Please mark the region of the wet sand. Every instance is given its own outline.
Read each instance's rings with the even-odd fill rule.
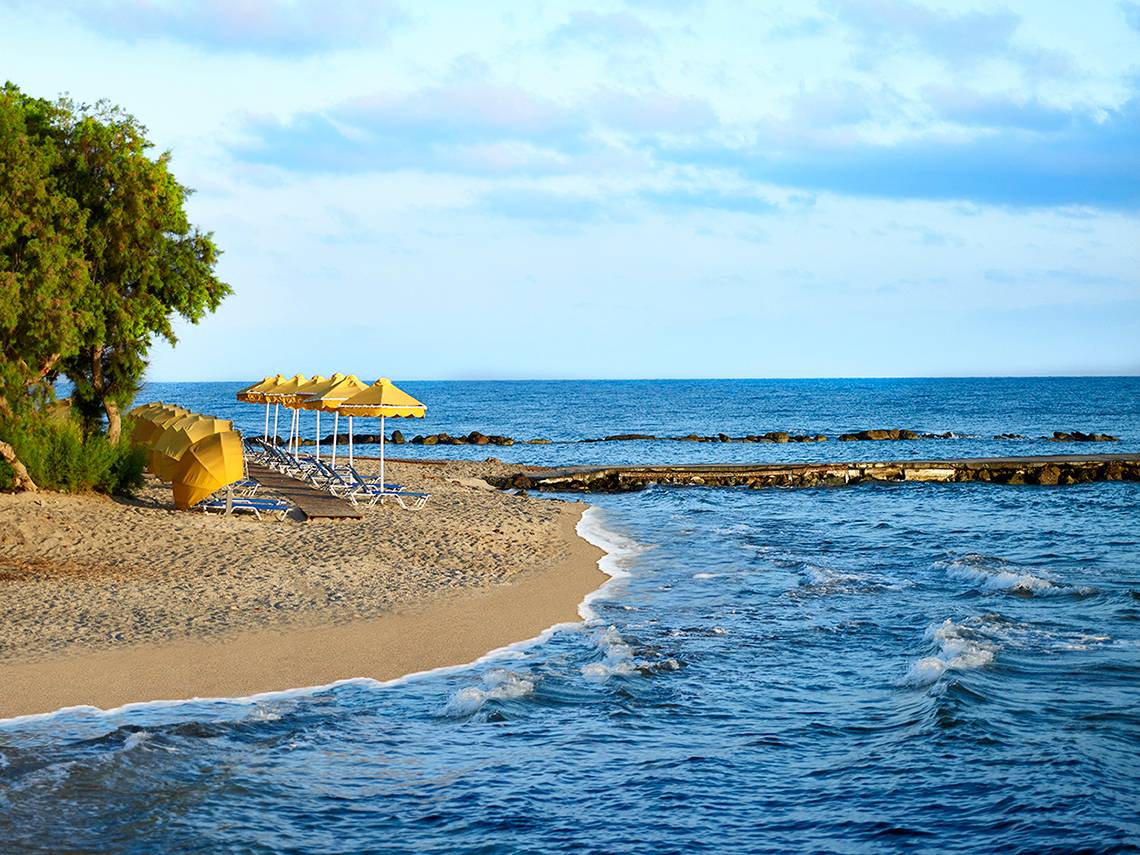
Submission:
[[[606,579],[596,565],[602,552],[577,536],[574,528],[586,505],[506,495],[481,481],[501,470],[496,463],[396,464],[389,465],[388,476],[433,496],[424,511],[408,512],[390,504],[364,511],[364,520],[276,522],[174,511],[169,489],[153,481],[133,500],[54,494],[0,496],[0,718],[83,704],[107,708],[132,702],[193,697],[231,697],[317,685],[358,677],[389,679],[409,673],[472,661],[490,650],[534,636],[553,624],[578,619],[577,605]]]

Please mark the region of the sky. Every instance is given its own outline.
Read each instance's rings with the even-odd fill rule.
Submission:
[[[217,272],[236,292],[198,325],[180,324],[178,346],[154,345],[151,380],[253,380],[270,373],[351,373],[407,379],[950,376],[1140,373],[1140,1],[939,3],[914,0],[641,0],[561,3],[209,0],[189,4],[154,0],[0,0],[0,74],[34,96],[114,101],[139,118],[181,182],[193,188],[189,214],[224,250]]]

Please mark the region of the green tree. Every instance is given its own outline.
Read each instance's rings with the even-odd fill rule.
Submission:
[[[45,101],[29,99],[9,84],[0,89],[0,423],[12,423],[29,409],[51,397],[51,385],[61,361],[78,352],[93,317],[83,301],[91,286],[83,253],[84,215],[78,204],[59,188],[55,172],[63,159],[57,147],[36,132],[56,117],[59,108]],[[11,445],[0,440],[0,458],[12,469],[16,486],[33,490],[35,486]]]
[[[90,109],[61,101],[60,119],[54,127],[62,157],[57,174],[62,187],[85,214],[84,258],[89,272],[89,290],[84,302],[93,315],[80,349],[63,361],[63,370],[74,383],[76,409],[92,422],[107,416],[109,440],[118,442],[122,408],[131,400],[141,382],[151,341],[157,334],[176,344],[172,323],[175,314],[195,323],[215,308],[232,290],[213,273],[220,253],[210,235],[190,225],[184,208],[190,192],[169,171],[169,151],[151,160],[145,128],[132,116],[104,101]]]

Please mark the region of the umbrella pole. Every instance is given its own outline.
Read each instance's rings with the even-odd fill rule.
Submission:
[[[320,410],[316,410],[316,431],[315,435],[316,439],[316,459],[320,461]]]
[[[353,467],[353,443],[354,439],[353,434],[353,415],[348,416],[349,422],[349,467]]]
[[[336,454],[338,437],[339,411],[338,409],[334,415],[334,429],[331,464],[334,469],[336,465]]]
[[[380,466],[381,504],[383,504],[384,498],[383,493],[385,489],[385,462],[384,454],[385,432],[385,418],[383,414],[380,417]]]
[[[293,412],[294,438],[294,457],[296,461],[299,457],[299,443],[300,437],[299,410],[295,409]]]
[[[274,442],[273,444],[276,448],[278,436],[279,414],[279,403],[274,404]]]
[[[269,413],[270,405],[266,401],[265,414],[264,441],[268,442]]]

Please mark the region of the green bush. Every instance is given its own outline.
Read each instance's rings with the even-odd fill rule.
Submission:
[[[0,438],[10,443],[34,482],[41,488],[69,492],[95,491],[112,494],[129,493],[143,483],[144,452],[131,446],[129,439],[129,425],[124,425],[123,438],[119,445],[112,445],[102,433],[84,434],[80,425],[71,418],[52,417],[36,413],[0,424]],[[0,489],[11,489],[13,485],[12,469],[0,460]]]

